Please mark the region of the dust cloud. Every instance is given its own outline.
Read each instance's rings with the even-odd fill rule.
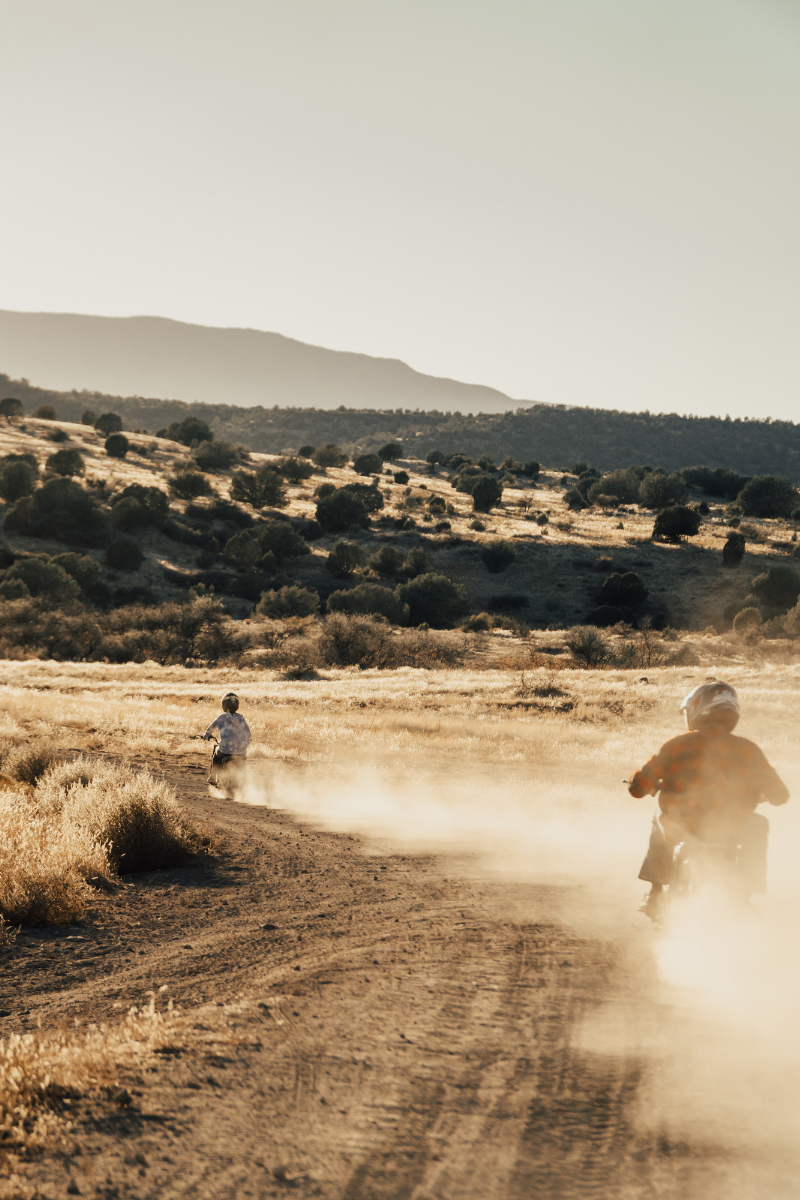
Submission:
[[[582,1019],[574,1038],[584,1053],[642,1063],[643,1079],[631,1118],[644,1137],[650,1132],[673,1152],[715,1163],[714,1187],[704,1192],[702,1173],[688,1176],[681,1197],[712,1196],[714,1200],[779,1200],[796,1196],[800,1154],[800,879],[796,863],[800,808],[762,809],[771,821],[770,895],[756,898],[756,912],[749,917],[734,916],[714,895],[703,895],[674,913],[666,930],[656,930],[636,911],[646,888],[636,878],[646,846],[653,802],[632,800],[621,781],[626,765],[612,755],[595,766],[576,760],[565,770],[570,747],[560,744],[561,763],[545,760],[536,771],[426,760],[388,765],[356,759],[298,766],[254,764],[238,800],[287,810],[313,827],[362,835],[372,852],[435,854],[442,857],[450,875],[462,874],[497,882],[515,920],[542,920],[542,885],[552,887],[560,898],[544,919],[559,919],[579,934],[613,941],[622,964],[612,996]],[[799,781],[779,763],[796,798]]]

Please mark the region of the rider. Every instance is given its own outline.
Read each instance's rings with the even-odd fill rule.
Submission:
[[[742,848],[738,861],[749,892],[766,892],[766,857],[769,822],[754,810],[763,798],[773,805],[782,805],[789,799],[789,791],[754,742],[732,735],[740,715],[738,698],[733,686],[718,681],[697,686],[684,699],[681,706],[689,731],[672,739],[630,780],[629,793],[635,797],[659,794],[659,810],[654,818],[649,847],[638,878],[651,883],[651,890],[641,910],[651,917],[657,916],[663,888],[672,881],[673,850],[687,832],[707,841],[736,837]]]
[[[251,732],[245,718],[238,713],[239,699],[234,693],[229,692],[222,699],[222,712],[208,727],[202,737],[205,741],[217,737],[218,743],[213,752],[208,782],[214,784],[218,783],[221,770],[230,765],[235,768],[244,765],[248,746],[251,740]]]

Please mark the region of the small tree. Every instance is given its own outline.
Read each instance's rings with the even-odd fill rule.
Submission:
[[[269,521],[257,528],[255,533],[263,554],[271,553],[279,564],[283,564],[290,560],[310,554],[310,549],[305,540],[289,522],[285,520],[276,519]]]
[[[271,466],[265,464],[256,472],[237,471],[233,473],[230,494],[232,500],[249,505],[257,509],[265,507],[286,507],[288,500],[283,479]]]
[[[383,462],[393,462],[401,458],[403,453],[403,449],[400,443],[396,441],[392,441],[387,443],[378,450],[378,454]]]
[[[424,550],[420,547],[414,547],[409,550],[402,567],[402,574],[410,578],[414,578],[419,575],[425,574],[430,572],[430,565],[428,557]]]
[[[473,511],[487,513],[501,501],[503,489],[501,483],[493,477],[487,474],[483,474],[476,481],[471,492],[473,503]]]
[[[409,481],[409,474],[404,469],[393,473],[393,480],[395,484],[406,485]]]
[[[90,494],[70,478],[56,477],[48,481],[30,496],[21,498],[6,516],[5,531],[36,537],[60,539],[68,543],[91,546],[103,542],[107,532],[106,518]]]
[[[366,506],[359,496],[346,488],[341,488],[326,496],[320,498],[316,508],[316,519],[326,532],[344,532],[353,527],[368,528],[369,518]]]
[[[400,574],[404,561],[404,556],[395,546],[385,544],[368,560],[368,567],[373,571],[382,576],[394,576]]]
[[[638,501],[642,506],[653,509],[661,509],[671,505],[682,504],[686,497],[686,487],[682,476],[677,473],[669,475],[658,471],[653,471],[644,476],[639,486],[638,493]]]
[[[89,603],[101,607],[106,607],[111,601],[111,592],[104,578],[102,569],[99,563],[89,556],[71,552],[65,552],[53,558],[51,563],[63,569],[79,586],[82,598]]]
[[[696,536],[700,527],[700,517],[695,510],[686,506],[673,506],[663,510],[657,515],[652,534],[653,541],[662,541],[676,543],[680,542],[682,538]]]
[[[340,612],[364,615],[378,615],[384,617],[393,624],[407,624],[409,617],[409,607],[401,601],[392,589],[370,582],[364,582],[351,589],[336,591],[328,597],[327,606],[329,612]]]
[[[264,553],[257,539],[246,531],[242,531],[230,537],[224,548],[224,555],[230,561],[242,566],[252,566],[260,561]]]
[[[447,457],[443,452],[435,448],[426,455],[426,461],[432,465],[438,465],[444,463]]]
[[[85,474],[85,463],[79,450],[72,448],[57,451],[46,459],[46,469],[49,473],[67,477]]]
[[[633,572],[620,573],[616,572],[607,576],[601,587],[599,595],[599,601],[601,605],[623,606],[634,610],[647,599],[648,590],[638,575]]]
[[[213,494],[213,490],[207,478],[201,473],[187,470],[183,470],[167,478],[170,494],[178,499],[189,500]]]
[[[298,485],[313,474],[313,468],[308,461],[295,457],[289,457],[280,461],[277,465],[278,472],[289,482],[293,484]]]
[[[564,503],[573,511],[580,511],[588,507],[588,503],[581,492],[576,488],[571,488],[564,494]]]
[[[330,443],[323,447],[319,447],[313,452],[312,458],[316,465],[322,468],[339,468],[345,466],[348,460],[347,456],[338,445]]]
[[[32,416],[41,420],[53,421],[57,420],[57,413],[55,408],[51,405],[47,404],[42,404],[33,412]]]
[[[30,495],[34,490],[36,482],[36,472],[26,461],[0,463],[0,497],[8,503],[14,503],[22,498]]]
[[[790,566],[783,564],[776,564],[763,573],[754,578],[751,585],[752,592],[761,604],[775,608],[790,609],[796,604],[800,595],[800,575]]]
[[[463,612],[466,593],[464,587],[456,584],[445,576],[433,573],[427,573],[418,576],[407,583],[399,585],[395,593],[400,601],[409,606],[410,624],[417,625],[424,623],[439,628],[451,627]]]
[[[121,460],[125,458],[130,448],[130,443],[126,436],[122,433],[112,433],[106,440],[104,445],[107,455]]]
[[[601,496],[612,498],[612,502],[621,503],[634,503],[638,498],[640,483],[640,477],[635,470],[629,468],[608,473],[590,484],[588,488],[587,497],[590,503],[598,503]]]
[[[302,458],[308,459],[312,458],[316,448],[312,445],[306,444],[299,448],[298,455]]]
[[[82,413],[81,420],[81,424],[90,427],[94,427],[98,416],[94,411],[95,410],[87,409]]]
[[[5,417],[8,421],[12,418],[21,417],[24,411],[22,403],[17,399],[10,396],[0,400],[0,416]]]
[[[354,461],[353,466],[356,473],[361,475],[368,476],[376,473],[382,471],[383,461],[379,455],[370,453],[357,456]]]
[[[762,623],[762,617],[758,608],[751,606],[743,609],[736,615],[733,621],[733,628],[735,632],[740,633],[759,627]]]
[[[226,441],[204,439],[192,450],[192,455],[200,470],[207,471],[226,470],[240,459],[240,452],[237,447]]]
[[[79,586],[62,567],[52,562],[44,562],[40,558],[18,558],[4,574],[6,580],[16,579],[21,580],[26,586],[31,596],[47,598],[53,605],[68,604],[79,598],[80,592]]]
[[[340,540],[335,544],[326,561],[326,568],[335,575],[341,577],[349,577],[357,570],[364,565],[365,557],[363,549],[355,543]]]
[[[213,440],[213,434],[207,422],[197,417],[191,416],[180,422],[174,422],[169,425],[166,431],[167,437],[188,447],[195,443]]]
[[[530,460],[523,465],[520,472],[527,477],[534,479],[539,476],[541,469],[540,463],[534,460]]]
[[[738,493],[737,502],[744,516],[766,518],[788,516],[798,503],[798,492],[786,478],[772,475],[753,476]]]
[[[284,619],[292,617],[309,617],[315,615],[319,608],[319,596],[317,592],[295,585],[289,585],[276,590],[270,590],[264,593],[255,608],[257,613],[273,619]]]
[[[156,487],[132,484],[113,497],[111,503],[111,522],[114,527],[125,532],[154,525],[159,525],[167,518],[169,510],[169,501],[167,495]]]
[[[744,535],[738,532],[734,532],[729,535],[723,547],[722,552],[723,565],[732,568],[738,566],[741,562],[744,556],[746,543]]]
[[[117,413],[108,412],[98,417],[94,423],[94,428],[107,437],[111,434],[122,431],[122,419]]]
[[[482,561],[484,565],[490,573],[500,573],[516,561],[517,556],[515,548],[511,542],[500,539],[494,539],[484,544],[480,552]]]
[[[144,559],[144,555],[137,541],[128,535],[123,534],[113,539],[106,551],[106,563],[113,569],[128,572],[138,570]]]

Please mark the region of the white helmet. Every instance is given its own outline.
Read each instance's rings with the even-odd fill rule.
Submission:
[[[723,682],[713,682],[700,685],[694,689],[683,699],[680,710],[686,715],[687,728],[695,731],[706,718],[719,716],[724,718],[724,723],[732,729],[738,721],[740,712],[737,693],[731,685]]]

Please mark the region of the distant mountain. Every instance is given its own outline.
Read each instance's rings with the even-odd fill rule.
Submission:
[[[243,406],[296,407],[332,410],[344,404],[347,408],[434,410],[467,413],[500,413],[515,409],[518,403],[495,389],[422,374],[400,361],[326,349],[267,332],[250,329],[205,327],[157,317],[113,318],[74,314],[28,313],[0,310],[0,369],[10,376],[34,380],[40,387],[63,391],[84,389],[113,395],[162,396],[189,402]]]

